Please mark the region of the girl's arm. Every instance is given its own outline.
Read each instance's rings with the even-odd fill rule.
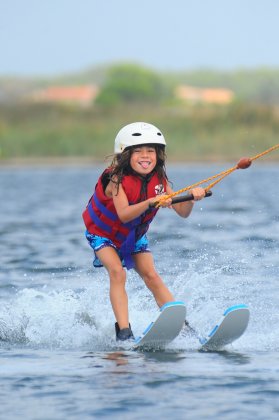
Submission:
[[[204,188],[198,187],[189,191],[190,194],[193,194],[195,200],[183,202],[175,204],[172,205],[172,207],[177,213],[179,215],[184,218],[187,218],[190,214],[192,210],[195,201],[201,200],[205,196],[205,192]],[[173,191],[168,183],[166,190],[167,194],[169,194],[173,193]]]
[[[156,201],[156,197],[148,199],[138,203],[131,205],[130,206],[125,192],[121,184],[120,183],[118,191],[115,183],[111,182],[111,191],[114,204],[118,216],[122,223],[127,223],[139,216],[143,213],[149,208],[149,204]],[[172,202],[170,199],[168,205]]]
[[[112,196],[115,208],[118,216],[122,223],[127,223],[131,221],[142,214],[148,209],[150,204],[157,201],[158,197],[153,197],[136,204],[130,205],[129,204],[126,194],[121,184],[119,184],[118,190],[115,182],[111,182],[106,190],[106,194]],[[189,216],[192,210],[194,201],[184,202],[173,205],[172,206],[174,209],[180,216],[185,218]],[[193,189],[189,192],[194,195],[194,200],[198,200],[202,199],[205,195],[205,190],[199,187]],[[168,199],[163,205],[163,207],[169,207],[171,204],[171,199]],[[171,194],[173,191],[169,185],[167,185],[166,192],[167,194]]]

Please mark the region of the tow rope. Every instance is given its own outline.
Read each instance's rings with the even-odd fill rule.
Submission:
[[[279,148],[279,144],[278,144],[254,156],[249,158],[245,157],[241,158],[237,164],[231,168],[221,172],[215,175],[186,187],[179,190],[168,195],[163,195],[165,196],[158,197],[158,201],[156,203],[156,207],[160,207],[163,203],[165,201],[170,198],[174,197],[182,193],[190,190],[195,187],[209,182],[215,180],[204,188],[207,194],[207,196],[211,195],[209,190],[213,188],[217,184],[227,176],[233,172],[238,169],[245,169],[249,167],[254,160],[258,159],[267,154]],[[185,196],[183,199],[175,201],[177,202],[182,201],[187,201],[192,199],[192,196]]]

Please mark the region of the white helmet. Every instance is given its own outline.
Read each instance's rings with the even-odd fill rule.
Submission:
[[[160,130],[156,127],[148,123],[142,122],[136,122],[127,125],[122,128],[118,133],[115,139],[115,143],[114,152],[119,153],[123,152],[127,147],[146,144],[157,144],[161,145],[166,146],[166,142],[164,137]]]

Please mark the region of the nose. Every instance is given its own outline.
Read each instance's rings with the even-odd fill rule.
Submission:
[[[142,148],[141,149],[141,156],[147,156],[148,154],[148,149],[144,147]]]

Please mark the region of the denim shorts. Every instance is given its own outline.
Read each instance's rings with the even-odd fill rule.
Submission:
[[[95,252],[105,247],[111,247],[115,249],[118,254],[123,266],[125,267],[124,261],[118,248],[110,239],[89,233],[87,230],[85,234],[87,240],[92,249],[94,250],[95,258],[93,261],[93,267],[104,267]],[[150,252],[148,240],[146,235],[143,235],[140,239],[136,241],[134,249],[131,255],[145,252]]]

